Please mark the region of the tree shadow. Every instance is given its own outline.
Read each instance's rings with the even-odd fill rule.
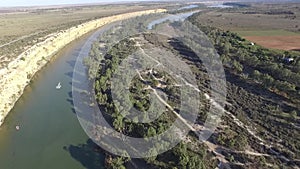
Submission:
[[[65,75],[71,78],[73,78],[73,72],[69,72],[65,73]]]
[[[102,169],[106,168],[104,167],[105,161],[104,163],[105,157],[105,156],[101,148],[97,145],[90,139],[88,139],[85,144],[74,145],[64,146],[63,149],[68,152],[69,152],[72,157],[73,158],[81,163],[82,165],[83,166],[88,169]]]
[[[298,49],[292,49],[292,51],[295,51],[300,52],[300,48]]]
[[[74,67],[76,62],[75,60],[71,60],[66,62],[72,67]]]
[[[68,92],[68,97],[70,97],[65,100],[70,103],[71,109],[74,114],[76,114],[76,112],[74,106],[73,98],[72,91]]]

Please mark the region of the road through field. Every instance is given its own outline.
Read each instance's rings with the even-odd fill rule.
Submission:
[[[40,31],[27,35],[21,37],[16,39],[4,44],[0,45],[0,49],[1,48],[5,46],[9,45],[16,42],[26,38],[29,37],[36,35],[40,33],[44,32],[46,31]]]

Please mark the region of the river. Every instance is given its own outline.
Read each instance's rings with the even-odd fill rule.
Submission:
[[[197,11],[193,11],[184,13],[180,13],[173,15],[174,14],[170,14],[166,16],[159,19],[153,21],[148,24],[147,29],[151,30],[152,29],[153,29],[155,25],[157,25],[166,21],[172,21],[170,22],[179,21],[183,21],[194,14],[201,11],[202,10],[195,10]]]
[[[227,8],[233,8],[233,6],[221,4],[218,4],[209,6],[207,7],[211,8],[224,8],[222,9]]]
[[[99,153],[93,152],[94,145],[88,139],[88,137],[82,129],[79,123],[76,115],[73,110],[71,94],[72,88],[71,84],[73,68],[80,49],[91,35],[89,34],[73,42],[56,54],[55,58],[40,71],[36,75],[29,86],[27,86],[24,93],[15,106],[9,114],[0,130],[0,169],[64,169],[103,168],[103,156]],[[54,89],[59,81],[63,87],[59,90]],[[20,125],[20,130],[16,131],[16,125]],[[89,154],[87,159],[86,155],[87,151]]]

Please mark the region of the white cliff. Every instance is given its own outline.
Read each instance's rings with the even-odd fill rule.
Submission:
[[[29,83],[34,74],[40,70],[51,58],[55,54],[69,43],[85,34],[102,26],[109,23],[129,18],[146,14],[164,12],[167,10],[161,9],[155,10],[149,10],[129,13],[116,15],[95,20],[91,21],[75,26],[63,31],[58,32],[47,36],[48,38],[44,41],[33,46],[29,49],[20,55],[19,55],[17,59],[12,62],[5,68],[0,70],[0,126],[1,126],[5,118],[13,107],[14,105],[22,94],[24,89]]]

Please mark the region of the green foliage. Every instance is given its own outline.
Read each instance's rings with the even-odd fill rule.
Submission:
[[[108,168],[109,169],[126,169],[125,165],[124,167],[125,160],[121,157],[115,157],[117,158],[113,158],[110,162]]]
[[[240,63],[235,60],[233,62],[233,67],[237,72],[241,73],[243,71],[243,67]]]
[[[227,128],[223,133],[219,133],[217,139],[218,143],[221,145],[227,146],[232,149],[237,150],[245,150],[245,148],[248,144],[247,137],[245,135],[241,134],[239,134]]]
[[[110,78],[115,72],[121,61],[138,48],[134,45],[134,41],[126,39],[113,47],[108,54],[103,57],[96,53],[98,49],[95,46],[90,54],[93,59],[86,62],[92,70],[96,56],[103,59],[99,68],[90,72],[91,76],[95,78],[95,88],[96,96],[100,106],[111,119],[112,126],[117,130],[127,135],[135,137],[151,137],[164,132],[175,119],[174,115],[170,111],[166,111],[157,119],[149,124],[139,123],[135,123],[140,118],[147,119],[151,114],[141,117],[137,115],[132,121],[122,117],[121,112],[127,114],[128,108],[119,106],[123,101],[132,103],[136,109],[143,112],[148,111],[159,111],[154,109],[150,110],[149,90],[144,89],[148,86],[161,90],[168,95],[168,104],[175,108],[180,105],[178,93],[179,89],[171,85],[175,83],[172,78],[168,78],[165,72],[158,71],[154,76],[159,79],[163,78],[166,87],[162,87],[160,80],[155,79],[146,72],[140,72],[144,80],[137,76],[133,78],[129,90],[131,94],[130,98],[126,98],[118,102],[112,102]],[[258,46],[252,46],[245,40],[234,33],[228,31],[224,31],[214,28],[197,24],[209,37],[220,55],[226,70],[238,77],[237,80],[245,80],[247,85],[258,84],[263,86],[265,90],[288,93],[291,98],[293,94],[299,86],[299,81],[297,69],[298,60],[293,65],[284,63],[282,59],[283,53],[262,48]],[[162,147],[167,145],[159,145],[148,152],[151,157],[145,159],[147,162],[160,168],[215,168],[215,165],[206,158],[209,153],[205,152],[205,148],[200,146],[190,145],[185,142],[179,144],[171,150],[162,155],[155,156],[156,152]],[[247,135],[240,131],[234,131],[226,128],[225,131],[220,132],[216,137],[218,143],[229,148],[242,151],[252,144]],[[264,127],[268,127],[269,124],[277,124],[273,118],[274,114],[279,115],[272,111],[263,111],[261,117],[258,110],[252,111],[249,114],[232,111],[236,113],[238,118],[247,121],[246,115],[255,120],[261,123],[263,118],[266,122]],[[199,67],[194,66],[192,70],[196,74],[199,81],[198,84],[207,88],[207,84],[206,80],[201,73],[203,70]],[[270,131],[279,137],[285,136],[286,130],[276,128],[272,126]],[[298,145],[294,143],[285,143],[295,150]],[[232,162],[238,160],[234,155],[227,157]],[[193,65],[197,64],[196,60],[191,61],[186,58],[188,64]],[[189,50],[181,46],[177,49],[184,52]],[[297,110],[290,113],[292,117],[297,117]],[[117,159],[113,165],[123,167]],[[204,118],[206,112],[202,110],[201,114]],[[115,95],[122,96],[122,90]],[[268,116],[269,112],[273,112],[272,116]],[[246,94],[243,90],[239,95]],[[152,35],[147,35],[150,40]],[[285,56],[290,55],[289,51]],[[275,112],[282,112],[279,109]]]

